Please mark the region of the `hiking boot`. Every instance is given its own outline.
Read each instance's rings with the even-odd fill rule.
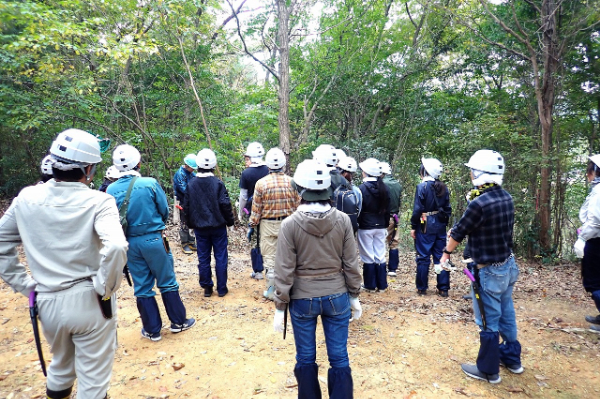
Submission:
[[[585,316],[585,318],[586,322],[594,324],[600,325],[600,315],[596,316]]]
[[[500,366],[502,366],[509,370],[511,372],[515,374],[522,374],[524,371],[524,369],[521,364],[511,365],[506,365],[504,362],[500,361]]]
[[[182,244],[182,250],[184,253],[185,254],[192,254],[193,252],[189,245],[189,243],[184,243],[186,244]]]
[[[194,318],[188,318],[183,324],[179,324],[171,323],[170,331],[173,333],[178,333],[189,329],[195,325],[196,321]]]
[[[592,324],[591,326],[590,324],[590,330],[594,331],[595,332],[600,332],[600,325],[596,325]]]
[[[252,272],[251,274],[251,278],[258,280],[262,280],[263,278],[263,276],[262,272]]]
[[[449,295],[447,290],[438,290],[437,293],[440,297],[447,298],[448,298]]]
[[[493,374],[489,375],[482,372],[478,369],[476,365],[468,364],[462,364],[461,367],[462,371],[468,376],[479,380],[486,381],[492,384],[497,384],[501,382],[501,377],[497,374]]]
[[[417,290],[418,295],[421,296],[425,296],[426,294],[426,290]]]
[[[155,342],[160,341],[162,337],[161,336],[160,332],[158,332],[153,334],[147,333],[143,327],[141,331],[141,336]]]
[[[197,248],[194,242],[188,242],[187,244],[191,250],[195,252],[196,250],[197,252]]]
[[[207,287],[205,288],[204,289],[204,297],[210,297],[212,295],[213,291],[213,287]]]
[[[223,292],[219,292],[218,295],[218,297],[224,297],[226,294],[227,296],[228,290],[226,287],[225,290]]]
[[[389,270],[391,271],[388,271],[387,275],[391,277],[396,277],[397,275],[396,271],[395,271]]]

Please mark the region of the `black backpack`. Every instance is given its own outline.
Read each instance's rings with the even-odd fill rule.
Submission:
[[[335,190],[333,194],[333,201],[336,208],[349,216],[352,224],[353,230],[356,232],[358,228],[359,201],[356,194],[352,189],[346,185],[339,185]]]

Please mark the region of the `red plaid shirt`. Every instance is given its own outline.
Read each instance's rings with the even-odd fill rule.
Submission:
[[[300,203],[300,197],[296,190],[291,186],[292,178],[280,172],[271,173],[257,182],[255,188],[252,207],[252,213],[249,221],[249,225],[254,226],[258,225],[261,219],[280,218],[290,216],[296,209]]]

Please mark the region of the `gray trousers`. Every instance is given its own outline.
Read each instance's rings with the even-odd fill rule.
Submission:
[[[63,291],[51,293],[38,293],[37,300],[40,319],[44,335],[50,346],[53,355],[48,371],[47,388],[57,392],[72,387],[77,376],[78,382],[77,399],[100,399],[105,397],[109,386],[117,343],[116,298],[114,294],[111,299],[113,306],[113,318],[107,320],[102,315],[96,293],[91,282],[83,282]]]

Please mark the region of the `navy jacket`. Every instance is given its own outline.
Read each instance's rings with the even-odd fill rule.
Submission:
[[[385,192],[380,193],[376,181],[368,181],[361,184],[359,187],[362,193],[363,197],[362,209],[358,218],[359,229],[361,230],[382,229],[386,229],[389,223],[390,207],[389,197],[390,195],[389,189],[384,184]],[[383,213],[379,213],[379,199],[382,194],[388,198],[388,207]]]
[[[427,233],[437,233],[445,231],[452,211],[450,203],[448,189],[442,197],[435,197],[434,181],[426,181],[417,185],[411,221],[411,229],[416,230],[420,228],[420,220],[422,213],[437,211],[442,211],[447,218],[439,214],[429,216],[427,220]]]
[[[223,182],[215,176],[211,176],[201,177],[197,176],[188,181],[187,194],[184,198],[183,206],[188,226],[195,229],[202,230],[206,230],[220,228],[226,226],[233,226],[234,219],[231,202],[226,188]]]

